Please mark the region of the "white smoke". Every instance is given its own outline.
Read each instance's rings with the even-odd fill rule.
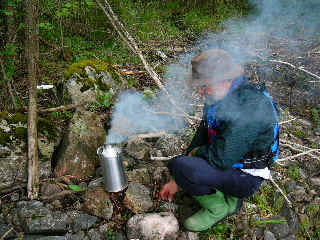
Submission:
[[[165,86],[174,100],[184,111],[189,112],[193,111],[190,107],[191,99],[187,93],[185,81],[190,77],[191,69],[191,59],[198,53],[211,48],[219,48],[228,51],[233,57],[235,61],[243,66],[254,59],[259,58],[261,61],[270,57],[271,51],[269,44],[271,40],[279,40],[284,41],[291,51],[296,52],[300,46],[297,41],[300,39],[309,39],[315,36],[320,36],[320,0],[251,0],[251,3],[255,5],[256,10],[254,14],[244,19],[233,19],[224,23],[224,31],[220,33],[211,33],[198,40],[193,50],[186,54],[180,57],[176,63],[169,66],[167,72],[164,77],[165,82]],[[135,134],[139,133],[156,131],[161,130],[178,130],[183,128],[186,123],[185,119],[177,116],[173,117],[178,113],[176,107],[170,103],[166,94],[162,92],[158,93],[157,97],[150,102],[146,101],[143,94],[136,92],[126,92],[120,95],[119,100],[115,106],[115,110],[113,114],[111,126],[107,140],[110,143],[118,143]]]

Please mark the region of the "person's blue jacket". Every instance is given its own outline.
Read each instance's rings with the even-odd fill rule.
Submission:
[[[261,90],[244,80],[240,85],[230,91],[221,101],[213,102],[210,98],[205,105],[203,112],[203,119],[189,147],[187,148],[186,153],[189,154],[193,149],[199,147],[194,156],[203,158],[210,162],[214,166],[222,169],[226,169],[230,168],[242,158],[247,155],[254,152],[263,152],[270,148],[274,140],[274,128],[277,122],[272,105],[269,99],[265,96]],[[210,108],[214,107],[214,117],[217,125],[215,136],[212,140],[208,138],[208,117],[210,117]]]

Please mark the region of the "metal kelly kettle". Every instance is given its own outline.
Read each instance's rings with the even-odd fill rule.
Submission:
[[[110,192],[118,192],[124,190],[128,186],[128,182],[127,177],[125,173],[124,166],[122,160],[122,156],[121,149],[118,145],[114,144],[105,144],[97,149],[97,154],[99,155],[101,163],[103,170],[103,175],[104,181],[105,191]]]

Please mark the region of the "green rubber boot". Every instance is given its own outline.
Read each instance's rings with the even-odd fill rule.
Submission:
[[[184,223],[184,227],[190,231],[203,231],[208,229],[223,220],[228,216],[229,211],[229,207],[226,202],[223,192],[216,191],[216,193],[214,194],[198,196],[195,197],[203,208],[193,215],[187,219],[186,219]]]
[[[238,212],[241,208],[243,204],[243,199],[235,197],[230,195],[224,194],[226,203],[227,203],[228,207],[228,216],[230,216]]]

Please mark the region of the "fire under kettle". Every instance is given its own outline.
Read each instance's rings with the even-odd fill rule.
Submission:
[[[124,170],[124,166],[122,160],[122,156],[120,147],[115,144],[105,144],[97,149],[97,154],[99,155],[101,163],[103,170],[103,175],[104,181],[105,191],[110,192],[118,192],[124,190],[128,186],[128,182],[127,177]]]

